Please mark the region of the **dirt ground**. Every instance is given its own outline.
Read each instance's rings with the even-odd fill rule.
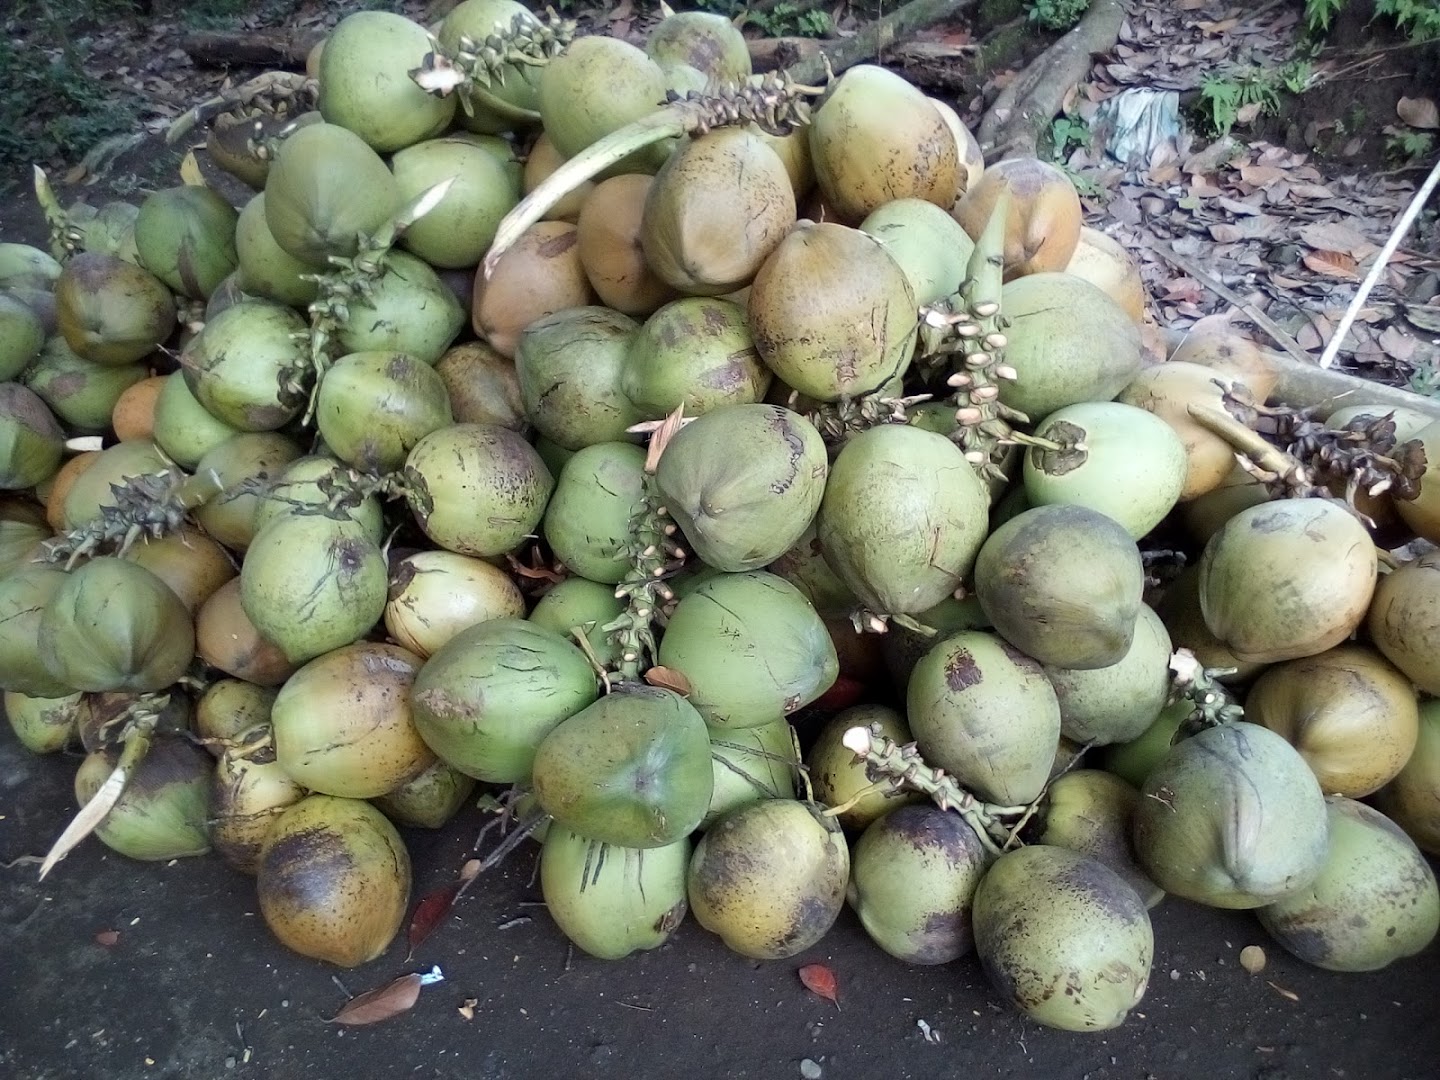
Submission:
[[[1303,1077],[1416,1080],[1432,1075],[1440,1045],[1440,953],[1433,949],[1380,973],[1344,976],[1308,967],[1272,946],[1249,913],[1214,911],[1168,897],[1153,913],[1157,948],[1149,991],[1123,1028],[1079,1036],[1041,1028],[999,1005],[972,956],[934,969],[904,965],[872,946],[849,908],[822,943],[790,960],[760,963],[733,954],[690,918],[660,950],[609,963],[569,950],[529,881],[537,848],[527,847],[461,899],[452,918],[406,964],[403,940],[357,971],[343,971],[288,952],[266,929],[257,911],[253,883],[212,856],[156,865],[123,860],[92,838],[40,885],[30,864],[0,872],[0,1071],[10,1080],[214,1080],[231,1076],[285,1080],[402,1077],[490,1080],[569,1077],[792,1079],[808,1058],[833,1080],[1023,1077],[1105,1080],[1285,1080]],[[33,756],[0,732],[0,860],[42,851],[71,817],[74,758]],[[326,1024],[351,994],[435,965],[445,974],[409,1013],[364,1029]],[[415,897],[450,881],[480,822],[473,810],[440,832],[404,830],[414,861]],[[840,1009],[803,990],[795,971],[811,961],[829,965],[839,980]],[[1264,945],[1270,963],[1253,977],[1240,968],[1237,954],[1247,943]],[[118,930],[115,945],[101,945],[95,935]],[[473,1020],[458,1010],[475,998]]]

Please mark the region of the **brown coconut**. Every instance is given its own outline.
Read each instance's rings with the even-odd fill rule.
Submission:
[[[1169,360],[1200,365],[1244,381],[1257,403],[1263,403],[1273,391],[1278,382],[1279,375],[1259,345],[1253,340],[1235,331],[1226,314],[1205,316],[1191,327],[1170,355]]]
[[[1079,243],[1083,214],[1077,191],[1068,177],[1054,165],[1029,157],[1002,160],[986,169],[980,179],[954,207],[952,214],[972,238],[978,240],[1003,189],[1010,193],[1006,232],[1004,280],[1009,280],[1034,273],[1065,270]]]
[[[739,128],[724,128],[685,143],[658,172],[645,202],[641,238],[645,258],[658,277],[684,294],[709,296],[731,292],[748,284],[796,221],[796,206],[788,174],[778,155],[758,136]]]
[[[1101,288],[1139,325],[1144,324],[1146,301],[1144,286],[1136,262],[1120,244],[1108,235],[1088,226],[1082,226],[1078,246],[1064,270],[1069,273],[1087,280]]]
[[[944,101],[933,97],[929,100],[947,124],[956,143],[959,166],[957,173],[957,190],[952,207],[972,188],[978,184],[985,171],[984,159],[977,139],[952,107]]]
[[[522,193],[528,195],[566,160],[555,147],[547,135],[541,133],[533,144],[525,161],[522,179]],[[547,211],[543,220],[575,222],[585,201],[597,186],[595,182],[587,180],[577,186]]]
[[[504,356],[513,360],[521,332],[535,320],[561,310],[592,304],[593,294],[580,259],[577,228],[567,221],[542,221],[530,227],[499,261],[491,277],[483,282],[477,277],[473,296],[472,321],[475,332]]]
[[[602,181],[586,201],[576,222],[580,260],[591,286],[604,304],[625,314],[643,318],[676,296],[675,290],[655,274],[646,260],[641,241],[642,223],[646,199],[655,181],[654,177],[641,174],[626,174]]]

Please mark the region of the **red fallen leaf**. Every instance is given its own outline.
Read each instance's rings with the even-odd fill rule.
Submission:
[[[834,1004],[838,1011],[840,1007],[838,1000],[838,986],[836,976],[829,967],[819,964],[809,964],[799,968],[797,973],[803,985],[814,994]]]
[[[405,1012],[414,1006],[417,1001],[423,984],[423,976],[417,973],[402,976],[383,986],[351,998],[329,1022],[354,1026],[366,1025],[385,1020]]]
[[[421,899],[417,904],[407,931],[407,942],[409,950],[408,961],[415,951],[435,930],[448,915],[461,892],[477,875],[480,861],[471,859],[462,868],[459,880],[434,890]]]
[[[643,676],[646,682],[650,685],[668,690],[687,698],[692,691],[692,687],[686,676],[678,670],[656,665],[648,669]]]
[[[96,934],[94,939],[97,944],[104,947],[112,947],[117,944],[120,936],[119,931],[111,929],[101,931]]]

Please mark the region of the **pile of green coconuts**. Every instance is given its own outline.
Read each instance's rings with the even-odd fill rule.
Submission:
[[[1440,700],[1440,510],[1440,426],[1423,413],[1352,406],[1324,417],[1267,404],[1276,382],[1261,349],[1210,319],[1172,340],[1151,323],[1135,262],[1089,227],[1068,177],[1034,158],[987,162],[954,112],[882,67],[857,66],[814,87],[754,74],[739,31],[709,13],[666,14],[642,49],[500,0],[465,0],[435,27],[376,11],[346,16],[298,76],[204,116],[209,159],[255,189],[238,209],[200,182],[101,207],[49,205],[53,251],[0,243],[0,678],[9,725],[31,751],[84,750],[74,787],[82,812],[55,856],[89,832],[122,855],[157,861],[212,852],[255,880],[265,922],[290,949],[346,967],[376,959],[407,919],[413,881],[400,827],[437,829],[485,796],[510,849],[539,840],[539,881],[553,921],[583,951],[609,959],[661,945],[688,914],[746,957],[790,958],[819,942],[848,902],[878,947],[916,965],[976,956],[999,997],[1046,1026],[1112,1029],[1143,999],[1153,960],[1150,909],[1165,896],[1248,910],[1283,948],[1325,969],[1370,971],[1425,948],[1440,921],[1431,854],[1440,853]]]

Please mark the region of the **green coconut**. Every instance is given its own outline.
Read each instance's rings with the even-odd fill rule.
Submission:
[[[315,267],[296,258],[279,246],[270,230],[265,212],[265,194],[262,190],[254,196],[240,212],[235,233],[235,244],[238,264],[237,283],[245,293],[279,302],[292,307],[303,308],[315,300],[319,287],[317,282],[304,279],[303,275],[316,273]]]
[[[90,362],[123,366],[141,360],[169,337],[176,324],[175,304],[168,288],[159,278],[140,267],[115,256],[91,251],[70,258],[55,286],[58,328],[73,352]]]
[[[531,323],[522,333],[515,360],[525,412],[540,433],[567,450],[578,450],[593,443],[626,440],[628,428],[642,420],[641,414],[622,390],[628,354],[639,324],[628,316],[604,307],[582,306],[555,312]]]
[[[240,431],[274,431],[299,416],[305,407],[312,373],[305,322],[294,310],[277,303],[256,300],[237,304],[211,319],[183,350],[180,361],[188,386],[198,402],[215,418]]]
[[[621,375],[621,386],[627,398],[646,419],[661,419],[683,404],[686,416],[698,416],[725,405],[761,402],[772,381],[772,372],[761,362],[750,332],[744,308],[719,297],[688,297],[665,304],[648,317],[633,338]]]
[[[932,304],[956,294],[964,278],[975,243],[945,209],[923,198],[895,198],[876,208],[859,224],[859,229],[877,238],[907,276],[919,306]]]
[[[141,265],[163,281],[175,292],[193,299],[208,298],[221,280],[234,271],[237,265],[236,238],[237,212],[227,201],[209,187],[188,183],[154,192],[142,202],[135,226],[135,241]]]
[[[632,443],[598,443],[578,450],[561,471],[545,513],[543,531],[552,552],[569,570],[593,581],[615,586],[629,573],[632,563],[628,550],[631,534],[631,520],[644,503],[646,451]]]
[[[436,268],[465,268],[477,265],[489,247],[501,219],[518,202],[518,186],[495,153],[466,140],[449,138],[429,140],[408,147],[393,156],[392,165],[402,201],[415,199],[436,184],[455,178],[442,200],[403,233],[401,245]]]

